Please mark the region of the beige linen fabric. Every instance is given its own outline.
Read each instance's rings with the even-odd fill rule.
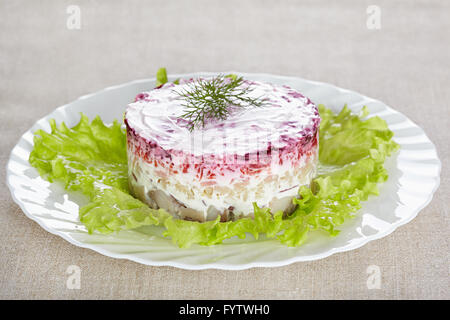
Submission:
[[[172,73],[237,70],[244,72],[261,72],[295,76],[332,83],[381,100],[408,116],[424,129],[436,146],[443,164],[440,187],[433,200],[414,220],[388,236],[350,252],[337,254],[322,260],[276,268],[258,268],[242,271],[189,271],[168,267],[150,267],[127,261],[109,258],[87,249],[79,248],[47,232],[26,217],[13,201],[6,186],[4,169],[0,173],[0,298],[89,299],[119,298],[258,299],[375,299],[428,298],[449,299],[449,216],[450,190],[449,186],[450,70],[450,36],[450,1],[221,1],[217,0],[171,1],[93,1],[81,0],[59,1],[10,1],[0,1],[0,165],[5,168],[11,150],[23,132],[56,107],[111,85],[153,76],[159,66],[165,66]],[[71,264],[81,267],[81,286],[78,291],[66,288],[67,269]],[[68,5],[78,5],[81,11],[81,30],[67,29]],[[379,266],[381,274],[380,289],[367,289],[367,268],[371,265]],[[367,7],[373,4],[381,11],[380,30],[369,30]]]

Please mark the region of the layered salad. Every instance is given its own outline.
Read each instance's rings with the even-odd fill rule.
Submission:
[[[181,80],[178,84],[166,83],[152,90],[138,94],[134,102],[128,105],[125,116],[127,135],[128,166],[130,190],[136,197],[155,209],[162,208],[178,218],[204,222],[214,220],[219,216],[221,221],[226,221],[253,216],[253,203],[289,214],[294,208],[292,199],[297,196],[299,187],[304,185],[308,186],[317,173],[319,128],[320,118],[317,106],[299,92],[289,87],[230,77],[223,77],[220,82],[216,79],[195,79]],[[226,118],[208,117],[201,126],[192,128],[192,120],[184,116],[186,109],[186,100],[184,94],[199,82],[209,83],[216,80],[216,86],[234,85],[233,95],[245,89],[247,97],[259,99],[260,105],[249,104],[238,106],[222,98],[210,102],[215,104],[225,102],[224,108],[230,111]]]

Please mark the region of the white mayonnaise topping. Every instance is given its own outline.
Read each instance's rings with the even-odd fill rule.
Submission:
[[[274,148],[281,148],[290,144],[287,139],[299,139],[305,135],[305,130],[311,130],[318,122],[319,117],[317,107],[305,97],[293,89],[287,86],[277,86],[272,84],[255,81],[245,81],[245,85],[250,85],[253,90],[249,94],[253,98],[262,97],[269,100],[263,107],[251,107],[241,108],[229,115],[227,119],[223,121],[209,120],[202,129],[195,129],[190,133],[187,122],[179,118],[185,111],[182,98],[178,93],[188,88],[186,83],[178,85],[167,83],[159,89],[155,89],[141,94],[144,98],[128,105],[126,116],[129,126],[134,129],[137,134],[144,138],[155,142],[166,151],[177,150],[194,155],[211,154],[232,154],[243,155],[260,150],[266,150],[269,144]]]

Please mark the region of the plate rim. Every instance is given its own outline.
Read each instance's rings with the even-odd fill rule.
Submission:
[[[346,252],[360,248],[368,243],[385,237],[392,233],[398,228],[412,221],[418,214],[422,210],[431,202],[440,184],[440,179],[442,168],[442,163],[439,157],[436,146],[426,133],[425,130],[405,115],[379,100],[372,98],[353,90],[342,88],[330,83],[306,79],[294,76],[287,76],[264,73],[251,73],[232,71],[226,72],[197,72],[181,74],[170,74],[168,78],[173,79],[185,77],[193,77],[200,75],[215,75],[221,73],[236,73],[240,75],[284,79],[295,81],[299,80],[305,83],[322,86],[327,86],[342,92],[356,94],[366,99],[371,102],[381,103],[391,112],[402,115],[406,120],[410,121],[413,126],[420,129],[423,134],[431,145],[436,153],[436,157],[438,170],[435,179],[435,184],[432,191],[428,195],[427,199],[421,205],[411,209],[411,214],[406,218],[402,219],[390,224],[390,227],[381,232],[366,236],[356,243],[350,244],[343,247],[333,248],[323,253],[304,256],[295,256],[291,258],[276,261],[266,262],[252,262],[241,264],[226,264],[218,262],[214,262],[203,264],[193,264],[174,261],[151,261],[125,253],[116,253],[106,249],[98,247],[94,244],[86,244],[70,237],[63,233],[48,226],[38,217],[28,212],[21,201],[17,197],[15,193],[16,188],[10,183],[10,178],[13,174],[10,169],[10,166],[14,152],[24,138],[39,122],[46,121],[51,114],[68,108],[70,104],[110,90],[132,85],[135,84],[155,81],[156,77],[132,80],[121,84],[109,86],[98,91],[86,94],[56,108],[48,114],[35,121],[33,125],[21,135],[14,146],[11,150],[6,166],[6,183],[14,201],[28,218],[34,221],[46,231],[62,238],[73,245],[83,248],[92,250],[105,256],[117,259],[124,259],[150,266],[168,266],[188,270],[203,270],[207,269],[230,270],[243,270],[252,268],[275,267],[279,267],[289,265],[296,262],[305,262],[323,259],[341,252]]]

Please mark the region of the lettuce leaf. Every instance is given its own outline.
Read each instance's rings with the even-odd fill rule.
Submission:
[[[262,233],[268,238],[274,238],[288,246],[299,246],[305,242],[310,232],[316,230],[335,236],[339,233],[338,227],[347,219],[352,218],[361,207],[361,201],[367,200],[370,195],[378,195],[378,184],[386,181],[388,175],[384,166],[385,159],[397,149],[398,145],[392,141],[393,133],[389,130],[385,121],[378,117],[365,119],[369,112],[364,107],[360,115],[352,114],[346,105],[338,115],[323,105],[318,105],[321,116],[319,156],[321,165],[333,167],[333,170],[319,176],[312,182],[311,187],[300,187],[298,198],[292,201],[298,206],[290,216],[284,218],[282,212],[271,212],[270,208],[260,208],[254,203],[254,219],[246,218],[231,222],[210,221],[203,223],[175,219],[162,209],[155,210],[130,195],[128,187],[126,145],[126,134],[117,121],[107,127],[98,116],[91,123],[85,115],[81,115],[81,120],[75,127],[69,128],[63,123],[57,126],[54,120],[50,120],[51,130],[50,134],[40,129],[35,133],[34,146],[29,158],[30,164],[38,170],[41,176],[50,181],[60,181],[65,184],[66,189],[80,191],[89,198],[89,203],[80,208],[80,220],[90,232],[108,233],[150,225],[161,226],[165,228],[164,236],[170,237],[179,247],[188,247],[194,244],[213,245],[221,243],[226,239],[237,237],[244,239],[249,233],[257,240]]]
[[[126,144],[126,136],[120,124],[116,121],[110,126],[105,126],[98,115],[92,122],[82,113],[80,122],[74,128],[69,128],[63,123],[57,127],[54,120],[50,120],[51,132],[48,133],[42,130],[35,131],[34,146],[29,158],[30,164],[37,169],[41,176],[51,182],[60,181],[64,183],[66,189],[81,192],[89,197],[90,203],[80,208],[80,220],[87,228],[89,232],[98,231],[102,233],[108,233],[125,229],[131,229],[145,225],[157,225],[166,218],[168,214],[158,210],[151,209],[143,203],[130,195],[128,187]]]
[[[157,87],[162,85],[163,84],[167,83],[168,81],[167,73],[165,68],[161,68],[157,70],[156,77],[156,85]],[[175,80],[176,81],[179,79]]]

